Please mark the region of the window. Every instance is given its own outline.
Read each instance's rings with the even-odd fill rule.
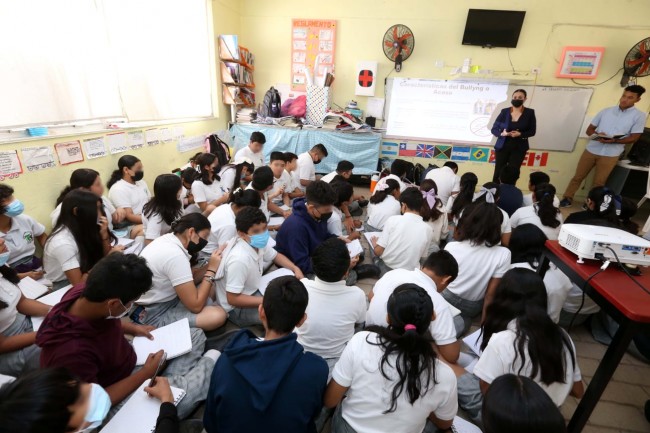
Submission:
[[[80,121],[123,118],[129,121],[154,121],[212,116],[213,63],[208,0],[67,0],[63,2],[48,0],[26,0],[22,1],[0,0],[0,96],[0,126],[9,127],[76,122]]]

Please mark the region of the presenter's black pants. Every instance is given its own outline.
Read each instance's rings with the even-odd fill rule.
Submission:
[[[517,180],[519,176],[521,165],[529,148],[527,140],[519,140],[507,138],[501,150],[495,151],[495,168],[492,182],[499,183],[499,177],[502,170],[507,166],[511,166],[515,168],[517,173]]]

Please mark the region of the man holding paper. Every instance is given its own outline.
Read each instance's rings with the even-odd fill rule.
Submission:
[[[645,92],[645,88],[639,85],[632,85],[625,88],[617,106],[603,109],[593,118],[586,132],[591,139],[581,156],[574,175],[568,185],[560,204],[561,207],[571,207],[574,195],[591,170],[595,167],[595,174],[592,187],[604,186],[611,172],[616,165],[626,144],[631,144],[637,141],[643,132],[646,120],[646,114],[634,106]]]

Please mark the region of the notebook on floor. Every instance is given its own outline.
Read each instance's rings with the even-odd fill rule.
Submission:
[[[35,280],[30,277],[26,277],[21,279],[18,285],[22,293],[26,298],[31,299],[36,299],[45,294],[48,293],[49,290],[47,286]]]
[[[453,419],[452,432],[457,433],[482,433],[481,429],[475,425],[457,416]]]
[[[60,302],[62,298],[72,287],[72,285],[69,285],[39,298],[38,297],[38,301],[45,304],[50,306],[54,306]],[[44,317],[31,317],[32,325],[34,331],[38,331],[40,327],[44,320]]]
[[[101,431],[104,433],[151,433],[155,431],[161,403],[158,399],[149,396],[144,390],[149,381],[147,379],[132,395],[124,405]],[[183,390],[175,387],[171,387],[172,393],[174,397],[174,405],[178,404],[187,393]]]
[[[151,332],[154,338],[153,340],[143,337],[134,337],[133,342],[133,347],[137,356],[137,360],[136,365],[143,365],[150,354],[163,350],[167,353],[167,359],[169,360],[188,353],[192,350],[192,342],[188,318],[185,318],[163,327],[156,329]]]

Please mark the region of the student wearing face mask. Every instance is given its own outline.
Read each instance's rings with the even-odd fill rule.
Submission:
[[[204,215],[208,216],[214,209],[228,200],[227,188],[221,183],[221,179],[219,173],[221,169],[217,156],[211,153],[203,153],[197,158],[197,163],[200,168],[200,179],[194,181],[192,185],[192,193],[195,202],[201,210]]]
[[[112,254],[99,262],[93,269],[86,282],[70,289],[46,317],[36,336],[36,343],[41,349],[41,368],[62,367],[75,374],[81,381],[98,384],[106,390],[115,414],[123,402],[141,385],[157,373],[163,351],[150,354],[142,367],[136,368],[136,353],[124,334],[152,338],[150,332],[155,328],[120,319],[127,316],[134,306],[135,300],[149,289],[152,283],[152,273],[144,259],[132,254]],[[202,356],[205,346],[205,335],[196,328],[192,333],[192,350],[188,353],[169,361],[161,375],[167,377],[171,385],[185,390],[187,394],[178,405],[178,413],[181,418],[189,415],[207,394],[209,377],[216,358],[211,350]]]
[[[261,210],[253,207],[245,207],[238,212],[235,218],[237,236],[227,256],[224,260],[224,277],[217,281],[217,293],[219,302],[228,313],[228,317],[232,322],[241,327],[249,326],[255,324],[261,324],[258,309],[262,302],[262,294],[259,290],[260,282],[264,269],[264,263],[274,262],[278,267],[283,267],[293,271],[297,278],[304,278],[300,268],[285,256],[268,245],[268,241],[270,237],[265,216]]]
[[[315,165],[320,163],[325,158],[328,156],[328,152],[323,144],[317,144],[308,151],[299,155],[297,161],[297,170],[300,184],[299,186],[302,191],[306,191],[308,185],[316,180]]]
[[[138,307],[132,317],[141,323],[158,327],[163,326],[185,318],[189,319],[190,326],[209,331],[220,327],[226,322],[226,312],[220,306],[206,306],[206,302],[213,288],[213,280],[221,261],[221,250],[217,249],[210,256],[202,278],[197,287],[190,263],[191,256],[198,254],[207,244],[211,226],[209,220],[201,214],[188,214],[171,223],[171,232],[156,239],[143,249],[140,255],[147,260],[148,265],[153,273],[153,287],[137,300]]]
[[[147,245],[156,239],[170,231],[172,222],[180,217],[183,213],[183,208],[181,199],[182,187],[182,182],[179,176],[172,174],[162,174],[157,177],[154,183],[154,195],[143,208],[143,220],[145,243]]]
[[[18,287],[19,278],[14,270],[6,265],[8,259],[10,255],[5,238],[0,238],[0,374],[15,376],[38,368],[40,351],[34,344],[36,334],[33,330],[31,317],[44,317],[48,312],[50,307],[35,300],[28,299],[23,295]]]
[[[491,129],[492,134],[497,138],[495,145],[495,167],[493,177],[493,182],[498,183],[502,171],[504,167],[509,166],[515,168],[518,179],[521,165],[529,147],[528,139],[536,134],[536,119],[534,110],[524,106],[527,96],[527,92],[523,89],[517,89],[513,93],[510,107],[503,108],[495,121]]]
[[[47,239],[44,226],[30,216],[23,213],[24,205],[20,200],[14,197],[14,190],[10,185],[0,184],[0,234],[6,242],[10,253],[6,263],[18,272],[19,278],[30,277],[37,280],[43,277],[43,270],[36,270],[42,267],[42,260],[35,256],[36,247],[35,240],[43,247]]]
[[[111,252],[123,251],[124,247],[120,245],[112,246],[116,239],[108,228],[108,221],[103,212],[102,201],[97,195],[87,191],[76,189],[67,194],[62,203],[61,214],[56,225],[44,246],[43,261],[43,266],[49,280],[53,282],[54,291],[70,284],[77,284],[85,280],[90,269],[103,257]]]
[[[303,274],[309,276],[314,274],[311,261],[311,254],[324,240],[337,235],[329,233],[327,223],[333,212],[333,205],[336,200],[335,193],[330,185],[322,181],[315,181],[306,186],[306,198],[299,198],[293,201],[293,212],[283,223],[278,232],[276,239],[276,250],[287,257],[300,268]]]
[[[124,155],[118,159],[118,169],[113,171],[107,185],[109,189],[108,197],[116,208],[123,208],[125,212],[125,220],[121,225],[129,227],[131,239],[142,234],[142,211],[144,204],[152,197],[148,187],[144,179],[143,163],[137,157],[130,155]]]
[[[81,381],[63,368],[51,368],[30,373],[0,389],[0,417],[3,421],[0,427],[0,433],[11,432],[52,433],[77,432],[89,432],[101,425],[111,407],[110,397],[100,385]],[[145,387],[145,392],[161,401],[160,413],[154,433],[175,433],[179,431],[176,408],[170,400],[171,390],[166,378],[158,377],[153,388]]]

